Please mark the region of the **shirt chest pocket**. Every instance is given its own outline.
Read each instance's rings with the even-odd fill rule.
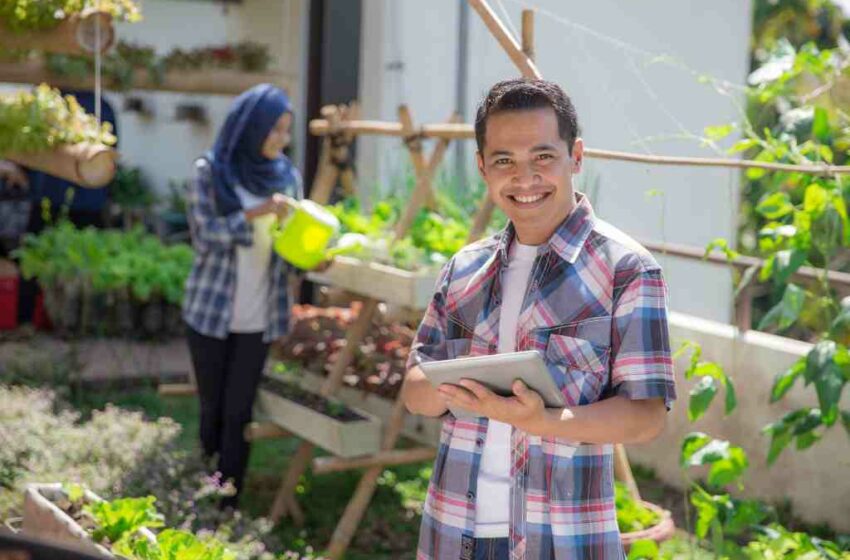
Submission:
[[[548,368],[563,394],[569,406],[583,405],[598,401],[609,381],[609,368],[610,350],[609,346],[592,342],[587,339],[553,333],[549,333],[545,345],[545,355]]]

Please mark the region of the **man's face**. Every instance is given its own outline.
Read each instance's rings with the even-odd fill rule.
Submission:
[[[535,245],[546,242],[575,206],[572,176],[580,170],[583,147],[582,139],[576,139],[571,157],[567,145],[559,135],[557,118],[553,108],[507,111],[490,116],[487,121],[483,153],[477,153],[479,170],[488,187],[489,194],[496,205],[501,208],[514,225],[520,242]]]

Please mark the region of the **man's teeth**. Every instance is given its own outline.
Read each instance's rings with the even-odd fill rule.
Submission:
[[[514,199],[522,203],[532,203],[537,201],[543,198],[544,194],[536,194],[538,195],[522,196],[518,195],[514,195]]]

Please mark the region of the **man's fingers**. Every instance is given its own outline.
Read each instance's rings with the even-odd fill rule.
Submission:
[[[459,384],[481,400],[488,400],[496,395],[483,385],[475,381],[467,379],[461,379]]]

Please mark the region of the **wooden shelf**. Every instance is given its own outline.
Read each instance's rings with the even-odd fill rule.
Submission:
[[[168,72],[161,83],[154,82],[147,70],[135,70],[131,87],[123,88],[108,80],[104,80],[104,88],[115,91],[126,90],[141,90],[164,91],[207,94],[236,95],[260,83],[270,83],[291,92],[295,81],[293,76],[282,73],[247,73],[234,70],[220,69],[211,69],[202,71]],[[20,63],[0,63],[0,82],[34,84],[45,83],[65,89],[94,89],[94,76],[81,79],[72,77],[60,76],[50,73],[40,61]]]

